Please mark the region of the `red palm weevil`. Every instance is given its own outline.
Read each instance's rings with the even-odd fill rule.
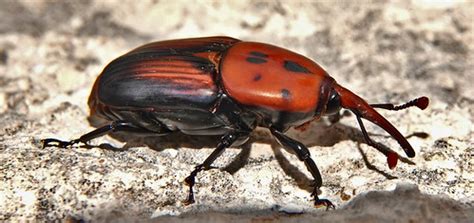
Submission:
[[[324,115],[337,114],[342,107],[351,111],[355,114],[367,144],[381,151],[386,157],[390,168],[395,167],[399,156],[394,151],[381,148],[369,138],[361,118],[368,120],[384,129],[399,143],[408,157],[415,157],[415,152],[404,136],[389,122],[373,108],[379,108],[391,110],[399,110],[414,106],[424,109],[428,106],[429,101],[427,97],[421,97],[399,106],[391,104],[369,104],[358,96],[340,85],[322,68],[316,63],[301,55],[279,47],[263,43],[248,42],[228,37],[205,37],[154,42],[139,47],[119,57],[106,66],[95,82],[88,102],[91,112],[90,117],[108,122],[108,124],[71,141],[63,141],[51,138],[43,140],[43,147],[53,146],[66,147],[79,143],[87,144],[90,140],[111,132],[128,132],[164,135],[174,132],[180,132],[190,135],[222,135],[216,148],[203,163],[197,166],[185,180],[189,187],[189,193],[186,203],[194,203],[193,187],[196,175],[201,171],[208,169],[215,159],[228,147],[242,145],[248,138],[250,133],[257,127],[268,128],[273,136],[282,146],[295,152],[298,158],[303,161],[314,179],[312,196],[316,206],[335,207],[329,200],[319,198],[317,192],[322,185],[321,175],[306,146],[284,134],[291,127],[298,128]]]

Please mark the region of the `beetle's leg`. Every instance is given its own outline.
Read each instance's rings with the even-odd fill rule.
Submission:
[[[395,105],[390,103],[380,104],[369,104],[374,108],[380,108],[388,110],[394,110],[392,111],[402,110],[410,107],[415,106],[423,110],[424,109],[428,106],[429,102],[429,99],[426,97],[421,97],[410,101],[401,105]]]
[[[339,112],[336,113],[332,115],[328,116],[328,118],[331,124],[333,124],[339,122],[339,121],[342,117],[341,113]]]
[[[150,132],[146,130],[138,127],[130,123],[122,121],[114,121],[107,125],[103,126],[83,135],[77,139],[72,140],[68,141],[63,141],[53,138],[48,138],[41,140],[43,143],[43,148],[48,147],[54,146],[56,147],[65,148],[81,142],[85,144],[89,141],[95,138],[102,136],[111,132],[116,132],[121,131],[141,133]]]
[[[188,198],[183,202],[187,205],[191,204],[195,202],[194,197],[193,187],[195,183],[195,178],[198,173],[204,170],[209,169],[212,163],[223,153],[225,149],[231,146],[238,140],[242,140],[244,138],[248,138],[248,133],[237,132],[233,132],[223,136],[220,141],[216,148],[206,159],[203,163],[195,167],[195,169],[191,172],[189,176],[185,178],[185,182],[189,187],[189,191]]]
[[[306,146],[299,142],[285,135],[279,131],[273,128],[270,128],[272,134],[283,147],[293,150],[296,154],[299,159],[304,162],[307,168],[312,175],[314,179],[314,187],[311,196],[315,197],[314,198],[314,206],[326,206],[327,210],[330,208],[335,208],[331,201],[324,199],[320,199],[317,194],[318,189],[322,186],[322,180],[321,175],[317,166],[310,156],[310,153]]]
[[[240,106],[230,99],[226,94],[221,94],[211,110],[211,112],[223,121],[225,125],[231,127],[232,129],[236,129],[247,132],[251,132],[255,127],[255,117],[250,117],[244,118],[245,116]]]
[[[382,153],[387,157],[387,162],[390,169],[392,169],[395,167],[396,167],[399,157],[399,155],[395,152],[389,149],[384,148],[373,142],[369,137],[364,125],[360,116],[356,115],[357,120],[359,124],[365,140],[368,145],[373,147]]]

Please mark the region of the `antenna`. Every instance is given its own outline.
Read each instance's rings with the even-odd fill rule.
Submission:
[[[395,111],[405,109],[410,107],[415,106],[422,110],[423,110],[427,107],[429,103],[429,99],[427,97],[423,96],[410,101],[404,104],[400,105],[395,105],[390,103],[380,104],[369,104],[374,108],[380,108],[388,110],[392,110]]]
[[[358,123],[360,127],[365,140],[368,145],[375,148],[384,154],[387,158],[387,162],[390,169],[393,169],[396,165],[399,158],[398,154],[392,151],[388,151],[380,147],[370,139],[362,121],[361,117],[357,111],[353,111],[356,116]],[[423,96],[410,101],[401,105],[395,105],[390,103],[378,104],[370,104],[371,107],[375,108],[379,108],[396,111],[405,109],[411,107],[415,106],[422,110],[423,110],[427,107],[429,103],[429,99],[427,97]]]

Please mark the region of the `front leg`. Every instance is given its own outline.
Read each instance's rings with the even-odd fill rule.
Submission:
[[[296,154],[299,159],[304,162],[307,168],[314,178],[313,191],[311,195],[314,199],[314,205],[318,207],[321,206],[325,206],[327,210],[330,208],[335,208],[331,201],[324,199],[320,199],[317,194],[318,189],[322,186],[322,180],[321,175],[315,163],[311,158],[310,153],[306,146],[299,142],[285,135],[281,132],[273,128],[270,128],[272,134],[283,147],[293,150]]]

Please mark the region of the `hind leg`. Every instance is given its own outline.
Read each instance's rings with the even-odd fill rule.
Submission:
[[[98,128],[94,130],[79,137],[79,138],[68,141],[63,141],[58,139],[52,138],[48,138],[41,140],[43,143],[43,148],[48,147],[56,147],[65,148],[71,146],[75,144],[82,143],[88,145],[88,141],[102,136],[112,132],[121,132],[144,133],[154,133],[158,135],[165,135],[170,133],[171,131],[165,128],[161,128],[163,132],[150,132],[149,130],[142,128],[136,126],[131,123],[123,121],[114,121],[109,124]]]

